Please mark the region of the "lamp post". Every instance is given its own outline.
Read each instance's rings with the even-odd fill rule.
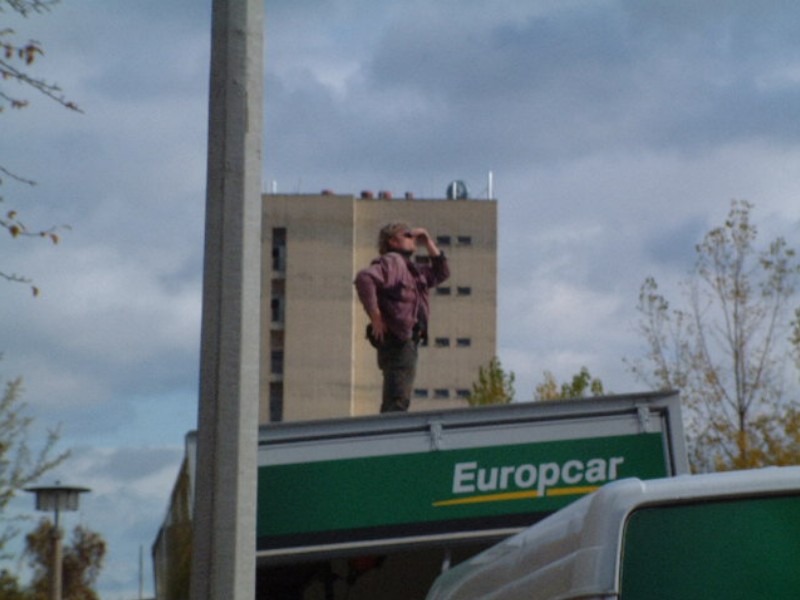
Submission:
[[[51,600],[62,600],[62,561],[61,534],[59,522],[59,515],[61,511],[77,511],[79,503],[79,494],[91,491],[88,488],[62,485],[58,482],[53,486],[37,486],[25,488],[26,492],[36,493],[36,509],[40,511],[54,511],[54,525],[52,531],[52,555],[50,595]]]

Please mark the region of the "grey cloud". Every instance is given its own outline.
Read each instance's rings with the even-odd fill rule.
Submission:
[[[463,147],[477,147],[481,142],[491,153],[512,161],[521,154],[554,158],[585,155],[602,149],[659,146],[666,148],[707,147],[714,143],[768,137],[797,139],[798,131],[793,126],[798,86],[775,90],[757,84],[766,71],[783,66],[775,60],[778,47],[788,60],[797,59],[797,41],[776,41],[747,21],[756,13],[746,6],[728,19],[711,20],[707,11],[686,11],[671,25],[659,18],[668,7],[661,4],[661,11],[591,8],[529,18],[527,22],[502,25],[490,32],[460,31],[457,18],[451,25],[446,17],[424,24],[408,23],[386,35],[367,69],[364,90],[408,91],[439,100],[452,118],[430,123],[426,140],[442,139],[445,128],[452,135],[452,122],[464,122],[459,141]],[[797,13],[767,12],[756,20],[780,37]]]
[[[675,266],[687,272],[693,263],[695,256],[694,247],[698,244],[709,227],[705,219],[695,216],[691,216],[674,225],[663,228],[652,228],[652,236],[645,242],[645,251],[657,266]]]
[[[165,465],[172,465],[178,462],[182,455],[182,450],[174,448],[123,448],[116,449],[101,460],[94,463],[93,468],[98,476],[126,482],[130,485],[135,480],[150,476],[164,470]]]

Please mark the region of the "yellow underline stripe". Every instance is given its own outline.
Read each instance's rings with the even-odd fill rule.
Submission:
[[[564,488],[548,489],[546,493],[547,496],[560,496],[565,495],[588,494],[593,492],[600,488],[598,486],[585,486],[581,487],[572,487]]]
[[[479,503],[504,501],[530,498],[534,498],[538,496],[537,491],[526,491],[524,492],[512,492],[500,494],[494,494],[477,496],[473,496],[448,500],[438,501],[433,503],[434,506],[444,506]]]
[[[518,500],[521,499],[530,499],[539,497],[539,493],[535,491],[518,491],[513,492],[472,496],[447,500],[437,501],[433,503],[434,507],[497,502]],[[564,488],[548,489],[545,494],[547,496],[557,496],[587,494],[597,490],[600,486],[584,486],[580,487],[570,487]]]

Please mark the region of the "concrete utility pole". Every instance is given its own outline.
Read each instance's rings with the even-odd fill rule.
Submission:
[[[208,159],[199,417],[190,596],[193,600],[247,600],[255,597],[257,434],[259,383],[260,279],[262,95],[263,0],[213,0],[211,69],[209,107]]]

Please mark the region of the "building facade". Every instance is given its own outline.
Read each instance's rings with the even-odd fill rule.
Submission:
[[[376,353],[364,336],[368,320],[358,300],[353,283],[356,273],[377,256],[378,229],[389,222],[405,222],[426,228],[449,258],[451,278],[431,293],[431,318],[428,343],[421,347],[411,410],[429,410],[465,406],[480,366],[484,365],[496,354],[497,204],[494,200],[393,198],[385,191],[375,197],[365,192],[358,197],[324,192],[318,195],[263,195],[262,262],[262,351],[260,422],[344,417],[378,413],[380,404],[382,378],[376,362]],[[427,261],[424,248],[414,260]]]

